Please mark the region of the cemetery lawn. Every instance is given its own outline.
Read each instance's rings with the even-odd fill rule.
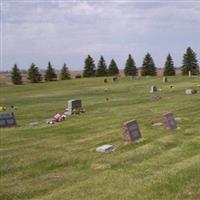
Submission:
[[[168,83],[162,83],[162,77],[148,78],[141,78],[133,80],[124,77],[120,78],[118,83],[113,83],[110,77],[107,84],[103,83],[103,78],[92,78],[36,84],[30,84],[19,86],[6,86],[0,88],[0,106],[7,106],[12,105],[16,106],[15,114],[17,119],[18,128],[1,128],[1,160],[0,199],[5,200],[73,200],[77,199],[90,200],[121,200],[134,199],[145,200],[149,199],[158,200],[190,199],[195,200],[200,199],[200,86],[200,79],[196,77],[178,77],[170,77]],[[54,125],[44,124],[45,119],[52,117],[55,113],[63,113],[69,99],[80,98],[87,113],[71,117]],[[127,143],[122,140],[122,124],[134,118],[137,119],[143,139],[137,142]],[[163,113],[172,111],[176,117],[180,117],[177,130],[165,130],[161,127],[153,127],[150,121],[160,122]],[[95,148],[104,144],[111,144],[115,145],[115,151],[108,153],[96,153]],[[159,101],[151,100],[149,90],[154,83],[161,89],[157,94],[162,97]],[[197,89],[198,93],[194,95],[185,95],[185,90],[189,86]],[[38,126],[30,127],[30,122],[41,122]],[[171,84],[175,88],[170,88]],[[108,88],[107,93],[104,88]]]

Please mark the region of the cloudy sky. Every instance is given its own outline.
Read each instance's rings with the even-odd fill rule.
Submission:
[[[109,64],[111,58],[115,59],[120,69],[123,68],[128,54],[131,53],[135,60],[137,66],[141,66],[145,53],[150,52],[154,60],[157,67],[162,67],[165,61],[166,56],[170,52],[174,60],[176,66],[181,65],[183,53],[189,45],[196,53],[200,61],[200,0],[193,1],[141,0],[133,1],[135,0],[83,0],[56,0],[17,0],[1,0],[0,8],[1,16],[1,70],[10,70],[15,62],[20,68],[27,69],[33,61],[40,68],[46,68],[48,61],[51,61],[54,67],[60,69],[65,61],[71,70],[78,70],[83,68],[84,60],[89,53],[97,62],[101,54]]]

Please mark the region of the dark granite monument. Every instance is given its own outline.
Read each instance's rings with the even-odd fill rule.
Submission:
[[[166,129],[176,129],[177,127],[176,122],[174,118],[173,113],[169,112],[167,114],[166,112],[163,116],[163,124]]]
[[[137,140],[141,138],[142,138],[139,128],[139,127],[136,120],[134,118],[133,120],[126,122],[123,124],[123,136],[124,140],[128,141],[132,141]]]
[[[82,112],[84,112],[83,107],[82,109],[82,104],[81,100],[77,99],[71,99],[73,100],[69,100],[68,103],[68,108],[66,110],[68,111],[64,113],[67,115],[70,115]]]
[[[2,112],[4,113],[0,113],[0,128],[7,127],[12,127],[17,125],[16,122],[16,121],[14,113],[10,112]]]

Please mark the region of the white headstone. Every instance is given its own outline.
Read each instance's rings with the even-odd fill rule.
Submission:
[[[102,152],[100,153],[105,152],[109,152],[113,150],[113,145],[108,144],[104,144],[106,145],[103,145],[99,147],[96,148],[97,153],[98,152]]]
[[[186,89],[185,92],[185,94],[190,95],[198,93],[197,92],[197,90],[189,88],[190,89]]]
[[[163,77],[163,83],[169,82],[168,81],[167,77]]]
[[[189,71],[188,74],[189,77],[191,77],[191,71]]]
[[[154,84],[152,87],[151,85],[150,93],[152,93],[157,92],[157,88]]]

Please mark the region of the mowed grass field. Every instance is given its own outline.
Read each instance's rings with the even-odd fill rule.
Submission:
[[[0,199],[5,200],[25,199],[40,200],[68,200],[83,199],[100,200],[153,199],[166,200],[183,199],[200,200],[200,79],[196,77],[191,78],[178,76],[169,78],[169,83],[162,83],[162,77],[150,78],[140,78],[133,80],[124,77],[120,78],[118,83],[113,83],[110,77],[107,84],[103,83],[103,78],[94,78],[36,84],[30,84],[19,86],[6,86],[0,88],[0,105],[6,106],[13,105],[18,108],[14,110],[17,120],[18,128],[1,128],[1,177],[0,181],[1,187],[1,194]],[[81,99],[86,113],[70,117],[64,121],[51,125],[45,124],[44,121],[57,113],[63,113],[67,105],[67,100],[75,98]],[[124,142],[122,138],[122,124],[134,118],[137,119],[143,138],[137,142]],[[173,112],[175,117],[181,118],[177,130],[166,130],[161,127],[155,127],[151,125],[150,121],[161,122],[163,112]],[[151,100],[149,91],[152,84],[156,85],[162,90],[157,93],[163,98],[158,101]],[[115,151],[108,153],[96,153],[95,148],[104,144],[111,144],[115,145]],[[194,95],[185,95],[186,87],[195,87],[199,92]],[[41,122],[38,126],[30,127],[29,123],[36,121]],[[175,88],[170,88],[171,84]]]

